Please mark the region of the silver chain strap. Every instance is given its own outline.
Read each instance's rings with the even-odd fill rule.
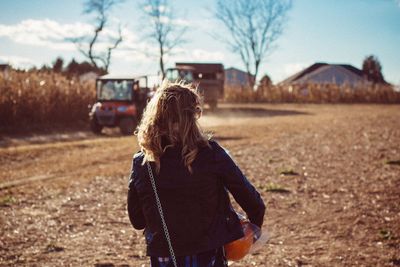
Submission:
[[[165,235],[169,248],[169,250],[174,266],[177,267],[177,263],[173,249],[167,225],[164,217],[162,208],[160,200],[157,191],[155,181],[153,174],[152,169],[149,162],[147,162],[147,166],[153,190],[155,195],[157,207],[161,218],[163,228]]]

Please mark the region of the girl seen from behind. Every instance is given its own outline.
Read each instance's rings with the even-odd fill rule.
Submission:
[[[152,267],[173,266],[185,267],[194,266],[202,267],[211,266],[217,267],[227,266],[223,246],[244,236],[240,221],[230,202],[228,190],[247,215],[250,221],[261,228],[265,211],[265,205],[259,194],[224,149],[215,141],[209,140],[199,127],[198,120],[201,115],[200,97],[191,86],[180,83],[164,83],[157,91],[147,106],[137,131],[138,141],[141,151],[134,155],[128,193],[128,214],[133,227],[137,229],[144,229],[147,247],[147,251]]]

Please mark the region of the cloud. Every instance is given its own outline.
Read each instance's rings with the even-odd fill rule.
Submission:
[[[220,62],[224,61],[225,57],[223,52],[217,51],[209,51],[201,49],[191,49],[193,50],[180,48],[181,49],[176,49],[175,53],[176,54],[171,56],[172,59],[176,61],[184,61],[205,62]]]
[[[15,68],[25,69],[28,68],[33,67],[35,64],[34,60],[25,57],[10,55],[0,55],[0,63],[5,62],[3,63],[7,63],[11,65]]]
[[[77,22],[63,24],[53,20],[47,19],[39,20],[27,19],[16,24],[10,25],[0,24],[0,37],[7,38],[16,43],[24,45],[39,46],[62,52],[78,52],[77,45],[70,40],[77,38],[86,38],[81,44],[82,50],[87,50],[89,43],[87,39],[93,34],[93,26],[87,23]],[[145,54],[156,54],[158,50],[154,45],[150,45],[146,42],[142,40],[132,31],[123,26],[122,30],[123,41],[113,53],[114,62],[116,60],[128,62],[149,62],[149,57]],[[108,48],[113,45],[113,40],[117,39],[119,35],[118,30],[119,20],[111,18],[109,27],[104,29],[101,33],[95,47],[95,53],[100,55],[105,54]],[[29,68],[36,64],[41,64],[44,62],[35,62],[31,59],[14,56],[4,56],[0,58],[16,67],[23,68]]]
[[[137,45],[137,47],[131,47],[129,44],[114,51],[113,54],[114,62],[121,61],[130,62],[128,63],[133,64],[139,68],[148,68],[149,73],[156,73],[158,70],[158,52],[157,47],[150,46],[144,43],[142,43]],[[194,49],[176,48],[173,54],[167,55],[165,56],[164,61],[167,67],[173,67],[176,62],[224,62],[224,53],[217,51],[208,51],[200,49]],[[152,66],[151,68],[148,66]]]
[[[56,21],[48,19],[39,20],[27,19],[13,25],[0,24],[0,37],[8,38],[16,43],[27,45],[40,46],[49,48],[54,50],[71,51],[76,51],[77,49],[76,45],[70,40],[76,38],[86,38],[93,34],[93,26],[87,23],[78,22],[62,24]],[[110,27],[103,30],[96,45],[96,50],[100,51],[105,50],[112,44],[112,40],[118,38],[118,31],[113,29],[117,29],[116,25],[110,25]],[[133,42],[137,39],[135,35],[126,29],[122,30],[125,40]]]
[[[16,43],[28,46],[38,46],[62,52],[77,52],[77,46],[68,39],[91,36],[93,32],[93,26],[87,23],[80,22],[68,23],[60,23],[56,21],[48,19],[39,20],[27,19],[11,25],[0,24],[0,38],[7,38]],[[142,66],[157,66],[158,58],[158,48],[156,44],[142,38],[133,31],[123,26],[122,31],[123,41],[113,53],[113,65],[119,62],[124,62],[137,67]],[[190,62],[188,61],[203,62],[224,62],[224,53],[217,51],[209,51],[202,49],[193,49],[178,47],[173,51],[174,53],[166,58],[166,66],[172,66],[176,61]],[[109,27],[103,30],[96,45],[96,54],[105,53],[111,44],[111,40],[118,37],[118,27],[119,21],[111,19]],[[15,56],[6,56],[2,55],[0,59],[20,68],[28,68],[38,64],[44,63],[21,57]],[[85,49],[89,43],[84,42],[82,48]],[[184,20],[175,23],[185,24]],[[42,59],[46,58],[45,54]],[[151,68],[156,70],[156,67]]]
[[[191,27],[192,25],[192,24],[189,20],[180,18],[176,18],[171,21],[173,25],[179,26],[182,27]]]
[[[72,50],[76,49],[75,45],[66,39],[70,38],[74,38],[87,35],[92,31],[92,27],[86,23],[77,22],[70,24],[61,24],[55,21],[49,19],[39,20],[28,19],[13,25],[8,25],[0,24],[0,37],[5,37],[17,43],[27,45],[42,46],[57,50]]]
[[[223,61],[224,59],[224,53],[223,53],[219,51],[208,51],[200,49],[195,49],[191,52],[192,56],[192,60],[199,61]]]
[[[156,21],[160,20],[159,21],[164,24],[169,24],[184,27],[190,26],[190,22],[188,20],[184,19],[175,18],[174,14],[171,13],[173,12],[168,6],[164,5],[154,6],[150,5],[146,5],[145,7],[144,5],[144,10],[147,14],[146,19],[151,18]],[[156,16],[156,15],[156,14],[160,16]]]

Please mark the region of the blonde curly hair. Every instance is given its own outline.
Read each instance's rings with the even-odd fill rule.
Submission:
[[[200,101],[200,97],[192,85],[181,82],[172,82],[164,81],[147,105],[143,114],[142,119],[137,129],[136,133],[139,145],[144,155],[143,165],[148,161],[155,161],[158,173],[160,169],[160,158],[167,148],[177,146],[181,148],[181,153],[184,164],[192,174],[192,169],[191,165],[195,159],[200,147],[209,146],[209,137],[204,134],[197,122],[202,112]]]

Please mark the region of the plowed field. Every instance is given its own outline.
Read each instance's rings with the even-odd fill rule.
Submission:
[[[261,193],[268,207],[264,224],[271,238],[263,249],[231,266],[400,266],[400,105],[223,105],[216,113],[206,112],[200,121],[204,129],[213,133],[215,139],[228,149],[239,166]],[[122,137],[115,131],[108,131],[99,137],[88,133],[31,137],[3,137],[0,143],[0,266],[149,266],[145,253],[145,241],[141,231],[135,231],[130,225],[126,210],[126,193],[132,155],[138,150],[135,137]]]

